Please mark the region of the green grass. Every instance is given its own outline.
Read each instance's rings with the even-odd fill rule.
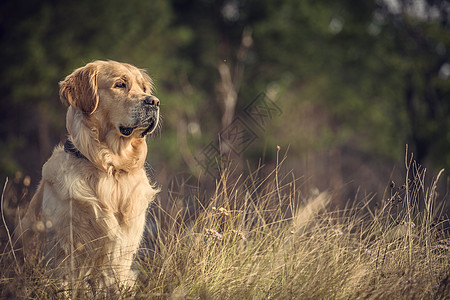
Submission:
[[[194,212],[156,202],[153,212],[159,223],[158,237],[153,240],[154,248],[149,256],[138,259],[136,266],[141,273],[133,291],[122,291],[119,298],[156,299],[386,299],[444,299],[450,296],[450,241],[447,229],[448,220],[441,217],[440,210],[445,199],[438,198],[436,187],[440,174],[427,182],[426,170],[408,162],[406,182],[388,186],[385,195],[374,196],[371,200],[363,199],[343,210],[328,209],[333,196],[325,192],[305,194],[292,174],[279,178],[279,165],[270,175],[260,178],[259,170],[244,178],[234,178],[226,169],[216,184],[214,195],[198,204],[198,209]],[[0,281],[4,297],[7,290],[21,289],[23,298],[67,298],[73,295],[72,291],[60,292],[48,277],[43,267],[24,267],[11,259],[10,251],[5,251],[1,264],[10,259],[7,267],[2,270]],[[76,291],[80,298],[91,298],[91,292]]]

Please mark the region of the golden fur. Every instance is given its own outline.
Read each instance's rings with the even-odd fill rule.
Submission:
[[[133,283],[134,277],[131,267],[132,259],[138,248],[144,230],[146,209],[158,191],[149,182],[144,167],[147,151],[145,135],[152,133],[158,124],[159,114],[159,100],[152,95],[153,83],[145,72],[130,65],[111,61],[96,61],[74,71],[60,83],[60,97],[63,102],[69,105],[66,118],[68,138],[83,157],[78,156],[64,149],[61,145],[55,148],[51,157],[44,165],[42,171],[42,179],[22,222],[22,238],[25,250],[31,250],[34,246],[32,236],[45,235],[45,255],[48,263],[60,279],[85,279],[90,276],[99,276],[102,285],[109,286],[117,282]]]

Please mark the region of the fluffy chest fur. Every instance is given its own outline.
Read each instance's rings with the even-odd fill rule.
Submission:
[[[113,230],[124,233],[137,230],[143,225],[146,209],[149,203],[154,197],[156,192],[151,186],[143,169],[138,169],[133,172],[111,175],[96,168],[87,160],[78,158],[63,151],[62,147],[58,147],[43,168],[43,181],[46,188],[44,192],[47,197],[43,197],[43,212],[47,219],[56,224],[67,222],[67,218],[59,220],[59,214],[66,216],[67,210],[71,204],[94,218],[90,222],[104,223],[105,229],[105,234],[113,234]]]

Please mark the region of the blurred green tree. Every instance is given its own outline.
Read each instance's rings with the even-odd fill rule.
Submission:
[[[450,167],[450,143],[449,134],[450,110],[449,57],[450,41],[447,6],[440,1],[397,1],[401,8],[397,10],[389,6],[390,1],[359,1],[342,1],[285,1],[278,3],[271,1],[260,1],[260,9],[265,17],[255,25],[255,41],[259,68],[271,68],[269,75],[257,74],[275,81],[282,72],[290,72],[295,76],[288,93],[297,93],[297,103],[307,100],[317,103],[331,114],[331,141],[333,145],[349,145],[365,153],[370,153],[399,160],[403,154],[405,143],[409,143],[416,155],[416,159],[421,163],[431,160],[436,167]],[[330,138],[325,130],[323,138]],[[308,93],[308,89],[315,91]]]

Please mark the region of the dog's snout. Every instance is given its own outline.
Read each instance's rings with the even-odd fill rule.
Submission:
[[[160,104],[160,102],[158,98],[154,96],[147,96],[143,101],[145,105],[148,105],[158,107]]]

